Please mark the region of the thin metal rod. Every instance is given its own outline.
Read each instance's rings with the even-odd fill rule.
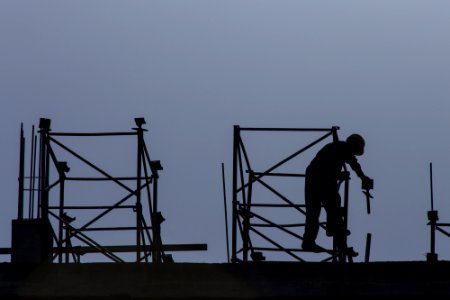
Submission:
[[[146,218],[142,218],[143,228],[142,235],[143,245],[146,246],[145,241],[145,236],[147,236],[148,242],[151,247],[153,244],[153,239],[152,239],[150,234],[150,230],[153,230],[153,227],[151,227],[147,226],[145,219]],[[150,256],[152,254],[149,250],[148,252],[144,250],[143,252],[144,254],[142,258],[141,256],[141,260],[144,259],[145,259],[146,263],[148,260],[148,256]]]
[[[233,166],[232,188],[233,192],[232,197],[232,259],[231,257],[232,262],[237,261],[237,233],[238,217],[237,210],[238,200],[237,189],[238,181],[237,183],[238,169],[238,161],[239,141],[238,143],[239,137],[239,126],[235,125],[233,130]]]
[[[242,155],[244,155],[245,160],[247,168],[251,169],[250,163],[249,162],[245,151],[245,147],[243,146],[242,141],[240,138],[239,141],[240,146],[238,149],[238,154],[239,172],[240,176],[239,176],[241,187],[242,185],[243,187],[245,183],[244,178],[244,168],[243,164]],[[239,192],[240,190],[242,199],[243,204],[247,204],[247,195],[246,190],[247,189],[243,188],[239,190],[236,191]],[[245,187],[249,186],[247,184]]]
[[[142,222],[141,229],[141,243],[142,247],[146,247],[145,232],[146,232],[145,227],[146,227],[145,223],[145,219],[143,218],[141,218],[141,224]],[[144,251],[138,251],[143,253],[140,258],[140,261],[143,261],[148,262],[148,257],[146,252]]]
[[[295,131],[314,132],[318,132],[316,131],[322,132],[326,132],[330,131],[330,128],[257,128],[245,127],[241,127],[240,130],[243,131],[287,131],[287,132],[291,131]]]
[[[37,207],[38,207],[37,212],[37,218],[41,218],[41,214],[42,194],[42,189],[44,188],[43,183],[43,174],[44,176],[43,169],[43,164],[44,154],[43,156],[44,149],[43,130],[44,129],[40,128],[39,135],[39,153],[38,174],[38,197],[37,202],[38,200]]]
[[[64,206],[64,209],[70,209],[74,210],[79,209],[83,210],[86,209],[108,209],[112,207],[113,206]],[[135,205],[124,205],[122,206],[117,206],[113,208],[129,209],[131,208],[134,209],[135,207]],[[52,209],[58,209],[61,207],[57,206],[50,206],[47,208]]]
[[[278,208],[287,207],[293,207],[297,208],[302,207],[306,207],[306,205],[304,204],[270,204],[256,203],[252,203],[248,206],[255,207],[280,207]]]
[[[245,145],[244,144],[242,139],[240,137],[239,139],[240,159],[242,162],[241,152],[244,157],[246,166],[247,166],[248,170],[252,170],[252,168],[250,162]]]
[[[224,208],[225,226],[226,240],[227,260],[228,264],[230,262],[229,245],[228,223],[227,208],[226,190],[225,175],[224,164],[223,161],[221,165],[222,173],[222,184],[223,192]]]
[[[58,225],[59,223],[58,234],[58,242],[57,246],[59,251],[58,256],[58,262],[62,264],[63,258],[63,252],[62,254],[61,250],[63,247],[63,234],[64,230],[63,225],[64,225],[63,221],[64,209],[64,176],[63,171],[59,170],[58,170],[60,174],[59,173],[61,183],[60,186],[60,192],[59,213],[59,220]],[[68,242],[71,239],[67,239],[66,238],[65,243],[66,248],[68,246]]]
[[[252,179],[254,177],[252,171],[250,171],[248,176],[249,180],[247,181],[251,184],[248,185],[247,202],[243,204],[244,209],[243,210],[241,209],[242,213],[243,212],[242,216],[243,220],[242,225],[243,223],[243,260],[246,261],[248,260],[248,250],[249,250],[247,246],[249,244],[250,238],[250,232],[249,234],[250,226],[250,220],[251,212],[249,204],[251,204],[252,196],[252,192],[253,188]],[[251,250],[252,252],[253,254],[253,250]]]
[[[34,124],[32,127],[31,143],[30,160],[29,186],[29,190],[28,197],[29,198],[28,205],[29,210],[28,211],[28,217],[31,218],[32,211],[33,205],[32,197],[33,195],[32,191],[33,187],[33,159],[34,139]]]
[[[450,237],[450,233],[448,233],[448,232],[444,230],[439,227],[436,227],[436,231],[437,230],[442,233],[448,237]]]
[[[450,226],[450,223],[437,223],[434,225],[442,227],[446,227]]]
[[[46,155],[45,162],[45,169],[44,186],[44,191],[43,189],[44,196],[43,207],[44,215],[43,213],[44,218],[48,220],[48,211],[49,201],[50,181],[50,158],[51,148],[49,142],[48,136],[46,134],[45,140],[46,146],[45,150],[46,148],[45,157]],[[53,162],[56,164],[56,161]]]
[[[142,145],[143,137],[143,130],[141,126],[136,129],[137,135],[137,149],[136,182],[136,191],[135,195],[136,203],[136,228],[137,226],[136,235],[136,244],[138,248],[136,255],[136,262],[140,262],[141,254],[140,245],[141,247],[141,236],[142,226],[141,219],[142,215],[141,192],[141,188],[142,164],[143,149]]]
[[[82,137],[82,136],[86,137],[109,136],[124,136],[137,135],[137,132],[107,132],[87,133],[73,133],[53,132],[49,132],[49,136],[77,136]]]
[[[273,176],[278,177],[303,177],[307,176],[305,174],[287,173],[270,173],[254,172],[255,175]]]
[[[18,217],[16,217],[20,220],[23,219],[23,215],[24,187],[24,168],[25,146],[25,141],[23,127],[23,123],[21,124],[20,135],[20,155],[19,172],[18,203]]]
[[[433,174],[432,168],[432,164],[430,161],[429,165],[430,179],[430,194],[431,208],[432,212],[434,209],[434,205],[433,188],[433,179],[432,172]]]
[[[148,256],[153,255],[152,261],[155,260],[157,261],[156,253],[154,249],[155,247],[161,251],[162,247],[161,239],[155,236],[156,226],[158,226],[154,217],[153,212],[153,204],[157,210],[157,179],[158,177],[157,170],[151,169],[151,162],[150,156],[148,150],[146,146],[145,141],[142,141],[142,150],[143,148],[142,162],[145,178],[146,180],[150,179],[150,183],[154,182],[153,189],[151,192],[150,185],[146,185],[146,191],[147,195],[148,205],[150,220],[151,227],[149,227],[153,234],[153,238],[151,235],[146,224],[145,218],[142,218],[142,222],[144,223],[145,235],[146,233],[150,246],[153,247],[149,251],[144,250],[144,255],[140,260],[144,259],[147,261]],[[152,176],[149,177],[147,165],[152,171]],[[152,191],[154,197],[155,201],[152,201]],[[156,179],[153,181],[154,177]]]
[[[86,228],[79,231],[114,231],[118,230],[125,231],[133,230],[133,231],[137,229],[137,227],[97,227],[93,228]],[[151,227],[146,227],[147,229],[151,229]]]
[[[343,216],[344,224],[344,228],[347,229],[348,227],[348,221],[349,201],[349,183],[350,179],[346,177],[344,184],[344,204],[343,211],[344,215]],[[346,255],[342,251],[346,251],[347,245],[347,235],[344,234],[342,238],[343,242],[343,244],[339,245],[339,249],[340,253],[339,256],[341,256],[344,262],[348,258],[350,263],[352,260],[351,256],[346,257]],[[344,163],[344,169],[347,173],[347,169],[345,164]],[[336,237],[335,235],[334,240]]]
[[[430,181],[430,195],[431,207],[431,211],[428,212],[428,216],[430,223],[429,222],[430,228],[430,252],[427,256],[427,260],[429,261],[433,261],[437,260],[436,248],[435,243],[436,245],[436,230],[440,231],[439,230],[439,229],[436,225],[436,223],[438,219],[437,214],[438,212],[434,210],[433,184],[432,169],[432,164],[431,161],[429,165]]]
[[[158,175],[157,171],[152,170],[151,167],[151,159],[147,148],[145,142],[143,144],[144,154],[145,154],[143,158],[144,160],[144,165],[145,179],[150,178],[150,183],[153,179],[158,177]],[[153,205],[157,210],[157,190],[153,191],[153,195],[155,198],[153,202],[152,197],[152,195],[150,189],[150,185],[147,185],[146,191],[147,189],[148,205],[151,222],[153,227],[153,217],[152,219],[153,213]],[[147,164],[149,165],[152,172],[152,176],[149,177],[148,174]]]
[[[102,252],[104,248],[112,253],[119,252],[125,253],[128,252],[134,252],[137,250],[135,245],[116,245],[114,246],[103,246],[101,250],[97,247],[89,246],[76,246],[72,248],[63,248],[61,252],[72,252],[84,254],[85,253],[97,253]],[[203,251],[207,250],[207,244],[167,244],[162,246],[164,250],[169,252],[182,251]],[[11,254],[11,248],[0,248],[0,254]],[[149,245],[144,245],[146,246],[141,246],[141,251],[151,251],[153,247]]]
[[[102,177],[66,177],[66,180],[73,181],[111,181],[114,179]],[[136,177],[114,177],[115,180],[124,180],[122,181],[129,180],[135,180],[138,178]],[[150,177],[141,177],[141,179],[150,179]]]
[[[365,256],[364,260],[366,263],[369,262],[370,257],[371,241],[371,237],[372,237],[371,233],[367,233],[366,240]]]
[[[286,228],[284,227],[300,227],[305,226],[305,223],[301,223],[283,224],[277,224],[277,226],[272,225],[270,224],[266,224],[252,223],[251,226],[254,227],[265,227],[269,228],[280,227]]]
[[[33,154],[32,165],[32,177],[30,181],[31,183],[31,189],[30,193],[31,197],[30,214],[30,218],[34,218],[35,201],[35,197],[36,171],[37,151],[37,135],[33,134],[34,144],[34,146],[32,150]],[[33,133],[34,131],[34,125],[33,127]]]
[[[310,251],[297,248],[285,248],[283,247],[282,249],[278,248],[268,247],[254,247],[253,249],[256,251],[265,251],[282,252],[286,251],[297,252],[312,252]],[[325,250],[323,253],[327,253]],[[330,252],[332,251],[330,250],[329,250]]]
[[[149,184],[146,188],[147,197],[148,203],[149,214],[151,227],[149,228],[153,231],[155,225],[155,221],[153,217],[152,202],[152,197],[151,193],[150,186]],[[145,178],[149,178],[152,181],[153,175],[149,177],[147,165],[151,167],[150,163],[151,163],[149,155],[144,141],[143,145],[144,153],[142,160],[143,160],[143,167]],[[154,242],[149,230],[145,230],[150,246],[153,246]],[[147,256],[152,255],[152,251],[147,251],[147,254],[145,250],[144,251],[144,257],[147,262]],[[145,225],[144,227],[147,228],[145,218],[142,219]]]

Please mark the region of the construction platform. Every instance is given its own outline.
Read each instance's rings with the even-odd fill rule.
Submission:
[[[391,296],[421,296],[434,299],[450,297],[450,262],[383,262],[361,263],[296,263],[274,262],[231,264],[176,263],[162,264],[110,263],[55,264],[18,264],[6,263],[0,264],[0,299],[181,299],[185,298],[200,299],[220,299],[319,298],[335,296],[375,298]]]

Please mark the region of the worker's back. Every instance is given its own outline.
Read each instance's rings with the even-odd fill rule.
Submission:
[[[314,176],[314,175],[326,178],[334,179],[338,178],[343,166],[345,162],[351,163],[352,161],[356,161],[356,159],[352,153],[351,147],[349,146],[347,142],[342,141],[338,141],[327,144],[319,151],[311,162],[308,168],[307,172]]]

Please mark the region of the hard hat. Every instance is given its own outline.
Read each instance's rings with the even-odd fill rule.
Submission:
[[[356,153],[355,154],[359,156],[363,154],[364,153],[365,141],[363,137],[361,135],[354,133],[347,137],[346,141],[351,144],[355,145],[356,151]]]

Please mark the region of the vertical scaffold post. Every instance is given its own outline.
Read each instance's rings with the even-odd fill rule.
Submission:
[[[162,215],[158,212],[157,208],[158,194],[158,181],[159,177],[158,172],[158,168],[152,165],[153,188],[153,213],[151,214],[152,222],[153,241],[152,254],[152,262],[157,263],[161,262],[161,246],[162,248],[160,237],[161,227],[161,223],[163,220]]]
[[[51,119],[41,118],[39,123],[40,133],[40,143],[39,176],[39,194],[38,200],[39,204],[38,217],[48,221],[48,213],[49,199],[48,197],[49,193],[48,189],[49,183],[49,164],[48,141],[49,137],[48,136],[50,129]]]
[[[66,162],[61,162],[61,161],[57,163],[57,169],[59,177],[60,184],[59,207],[59,215],[58,238],[58,262],[61,263],[63,262],[63,253],[62,248],[63,250],[64,233],[63,228],[64,230],[64,223],[65,215],[64,208],[65,202],[64,198],[65,192],[65,185],[66,177],[65,173],[69,171],[69,169]],[[68,244],[68,240],[65,241],[66,247]],[[66,262],[68,262],[67,255],[66,257]]]
[[[237,196],[237,187],[238,165],[238,158],[240,135],[240,128],[238,125],[234,125],[233,144],[233,174],[232,191],[233,189],[232,198],[232,255],[231,262],[237,262],[237,244],[236,246],[237,238],[237,221],[238,223],[237,208],[238,203]]]
[[[165,220],[161,213],[158,210],[158,180],[159,178],[158,171],[163,169],[161,164],[159,160],[151,161],[150,164],[152,172],[153,186],[153,210],[152,217],[153,239],[152,256],[153,254],[152,263],[161,263],[163,260],[163,256],[165,260],[166,259],[170,260],[169,256],[165,255],[163,251],[161,236],[161,223]]]
[[[431,210],[427,212],[430,228],[430,253],[427,253],[427,261],[430,262],[434,262],[438,260],[438,256],[435,250],[435,235],[438,218],[438,212],[434,210],[433,188],[432,166],[432,165],[431,161],[429,165],[430,181],[430,192]]]
[[[221,164],[222,174],[222,185],[223,189],[224,209],[225,227],[227,254],[227,262],[230,263],[229,244],[228,224],[227,204],[226,193],[225,174],[225,172],[224,163]]]
[[[136,130],[137,132],[137,164],[136,173],[137,171],[136,178],[136,248],[137,246],[136,253],[136,262],[139,263],[141,259],[141,245],[142,223],[141,217],[142,215],[141,192],[142,167],[143,147],[143,130],[142,125],[145,124],[145,120],[142,118],[135,118],[135,122],[137,126]]]
[[[21,124],[20,139],[20,154],[19,173],[19,177],[18,204],[18,217],[16,217],[20,220],[23,219],[23,212],[24,190],[24,170],[25,148],[25,141],[23,127],[23,123]]]
[[[366,238],[365,255],[364,262],[368,263],[370,258],[371,239],[372,236],[371,233],[367,233]]]
[[[251,202],[253,186],[254,174],[253,170],[249,170],[248,179],[248,188],[247,201],[243,205],[244,209],[242,210],[243,226],[243,231],[242,235],[243,243],[243,261],[246,262],[248,261],[248,253],[250,250],[252,255],[253,250],[250,244],[250,229],[251,207]]]
[[[37,138],[35,134],[35,129],[34,125],[32,126],[31,139],[30,164],[29,183],[29,193],[28,214],[28,218],[32,219],[33,217],[34,219],[34,202],[35,182],[35,178],[36,156],[36,146]]]
[[[332,130],[332,134],[333,142],[338,142],[339,140],[337,132],[339,128],[340,127],[334,126],[330,129]]]

